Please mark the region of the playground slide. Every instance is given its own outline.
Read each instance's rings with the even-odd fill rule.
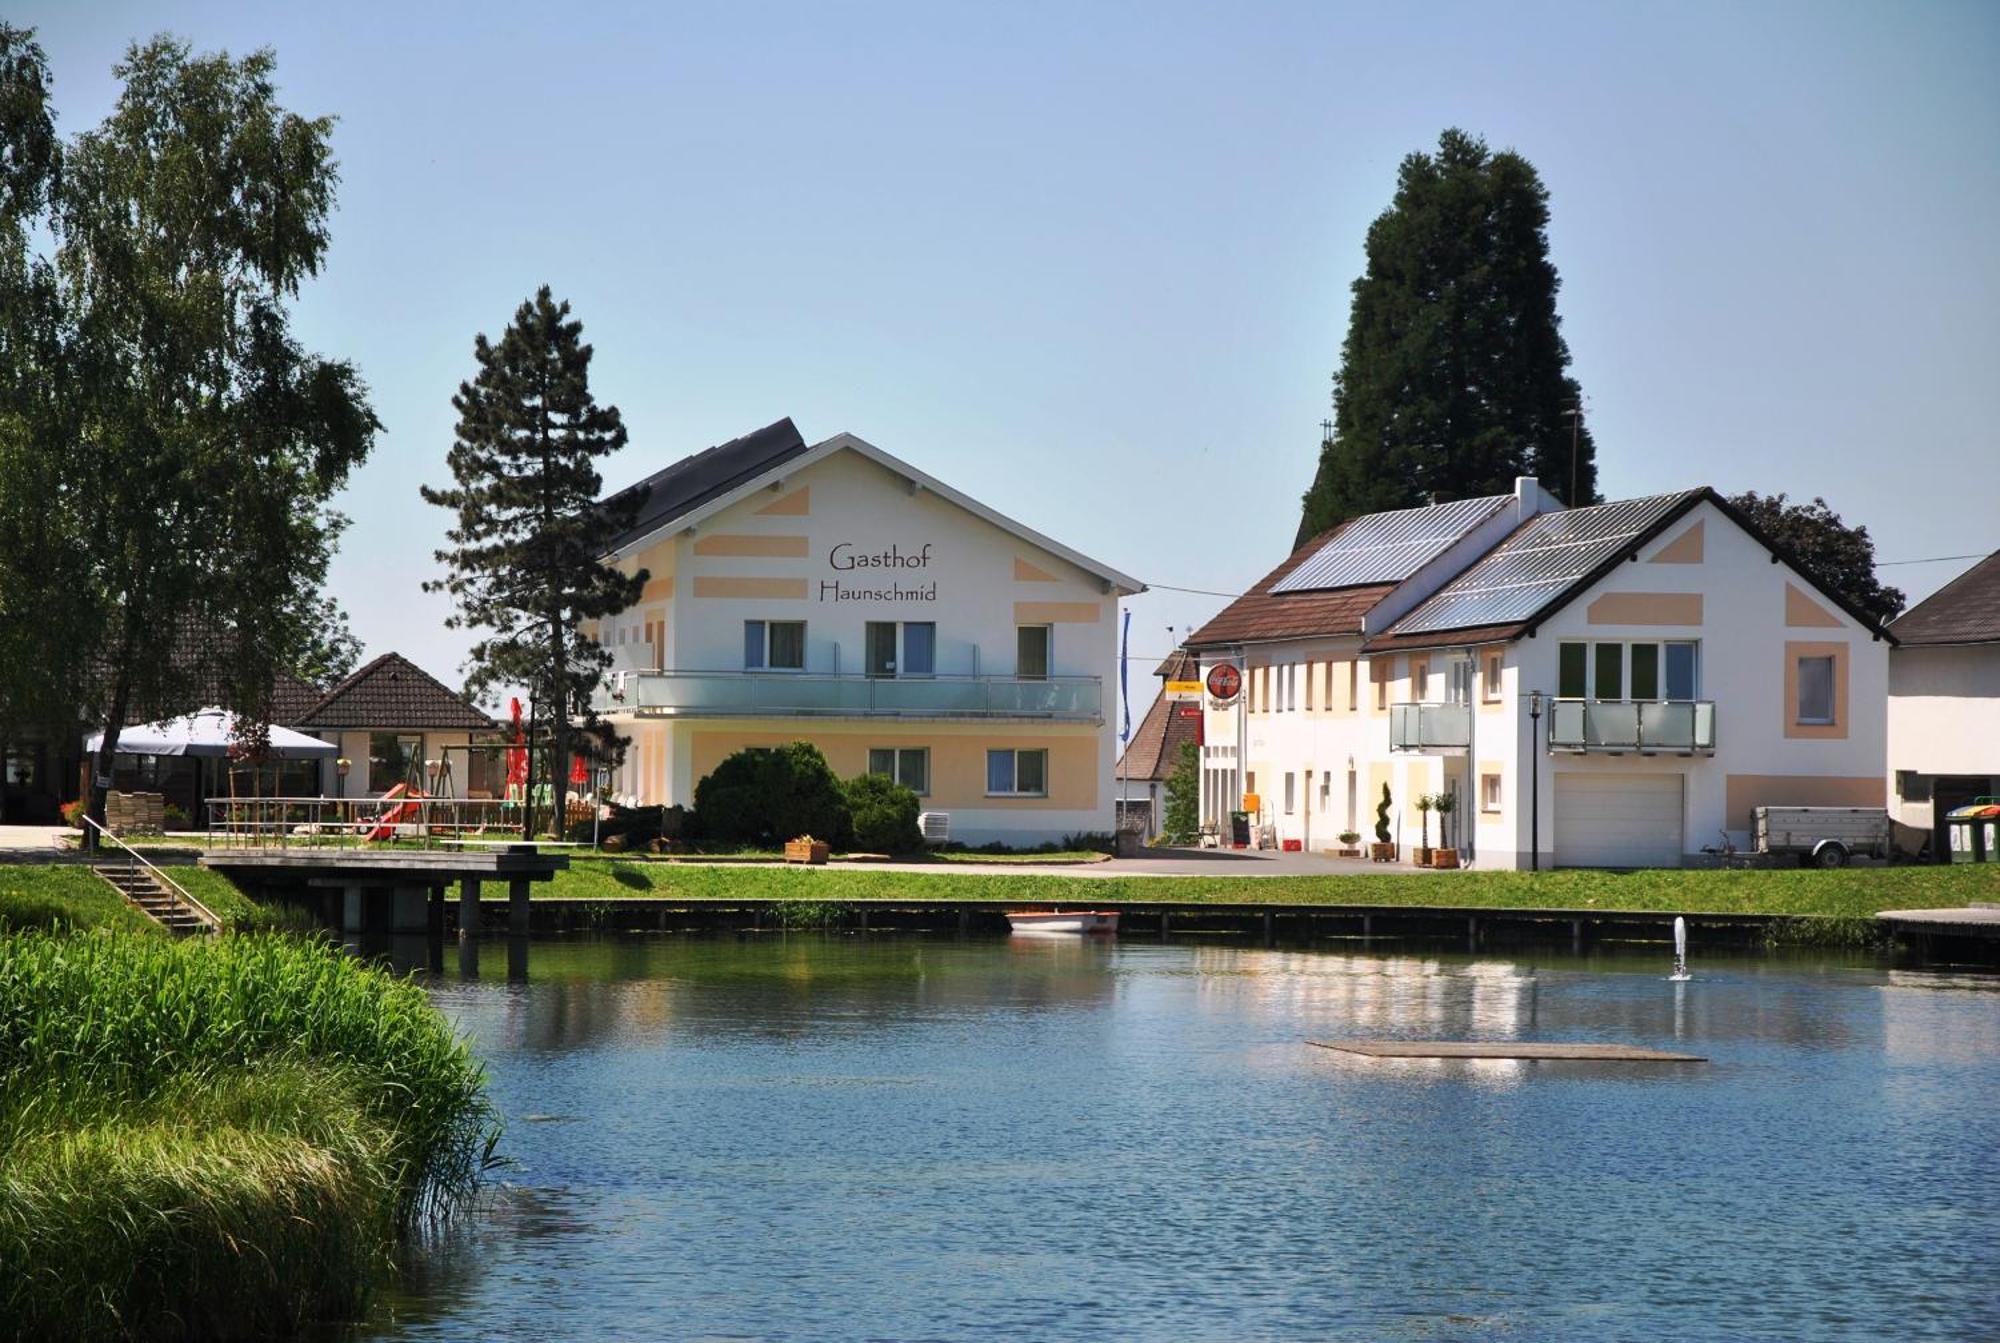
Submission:
[[[407,800],[393,808],[388,806],[392,799],[401,798],[412,799],[421,798],[424,794],[410,790],[406,784],[397,784],[383,794],[381,799],[386,809],[378,816],[376,826],[366,834],[365,838],[370,841],[382,841],[393,837],[399,824],[420,817],[421,808],[415,800]]]

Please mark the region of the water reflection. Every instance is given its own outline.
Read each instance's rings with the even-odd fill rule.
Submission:
[[[1659,958],[1325,954],[1238,947],[768,935],[764,937],[536,942],[526,984],[446,968],[433,990],[489,1063],[514,1165],[484,1214],[424,1262],[373,1330],[380,1337],[1054,1338],[1975,1336],[2000,1330],[1991,1282],[2000,1254],[1989,1200],[2000,1143],[2000,992],[1985,984],[1884,972],[1851,960],[1706,959],[1694,983],[1667,984]],[[1685,1047],[1714,1062],[1672,1069],[1499,1061],[1371,1060],[1305,1047],[1324,1036],[1612,1040]]]

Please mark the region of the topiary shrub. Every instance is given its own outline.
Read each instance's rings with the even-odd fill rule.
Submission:
[[[1391,832],[1389,819],[1392,797],[1389,784],[1383,783],[1381,799],[1376,809],[1376,821],[1374,829],[1377,842],[1386,844],[1391,842]]]
[[[881,774],[863,774],[846,782],[843,787],[851,820],[854,846],[863,851],[895,854],[916,852],[922,848],[923,842],[918,819],[922,804],[914,791]]]
[[[851,839],[849,809],[840,782],[818,749],[809,743],[800,741],[773,748],[747,748],[724,759],[695,788],[694,818],[700,839],[707,845],[775,848],[804,834],[843,849]]]

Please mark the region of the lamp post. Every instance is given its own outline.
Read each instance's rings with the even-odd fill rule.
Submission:
[[[1539,872],[1539,721],[1542,715],[1542,694],[1539,690],[1531,692],[1529,705],[1531,721],[1531,750],[1529,762],[1531,785],[1531,870]]]

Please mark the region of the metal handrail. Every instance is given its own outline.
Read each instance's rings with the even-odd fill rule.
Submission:
[[[220,929],[221,921],[216,914],[163,871],[142,856],[111,831],[84,812],[80,817],[102,837],[108,840],[126,855],[128,871],[135,866],[144,868],[168,890],[170,900],[177,904],[185,903],[198,917],[212,929]]]
[[[465,832],[517,826],[522,804],[511,798],[487,799],[419,796],[210,798],[205,800],[210,848],[337,848],[365,846],[377,832],[387,829],[389,840],[417,839],[427,849],[435,843],[465,842]]]

